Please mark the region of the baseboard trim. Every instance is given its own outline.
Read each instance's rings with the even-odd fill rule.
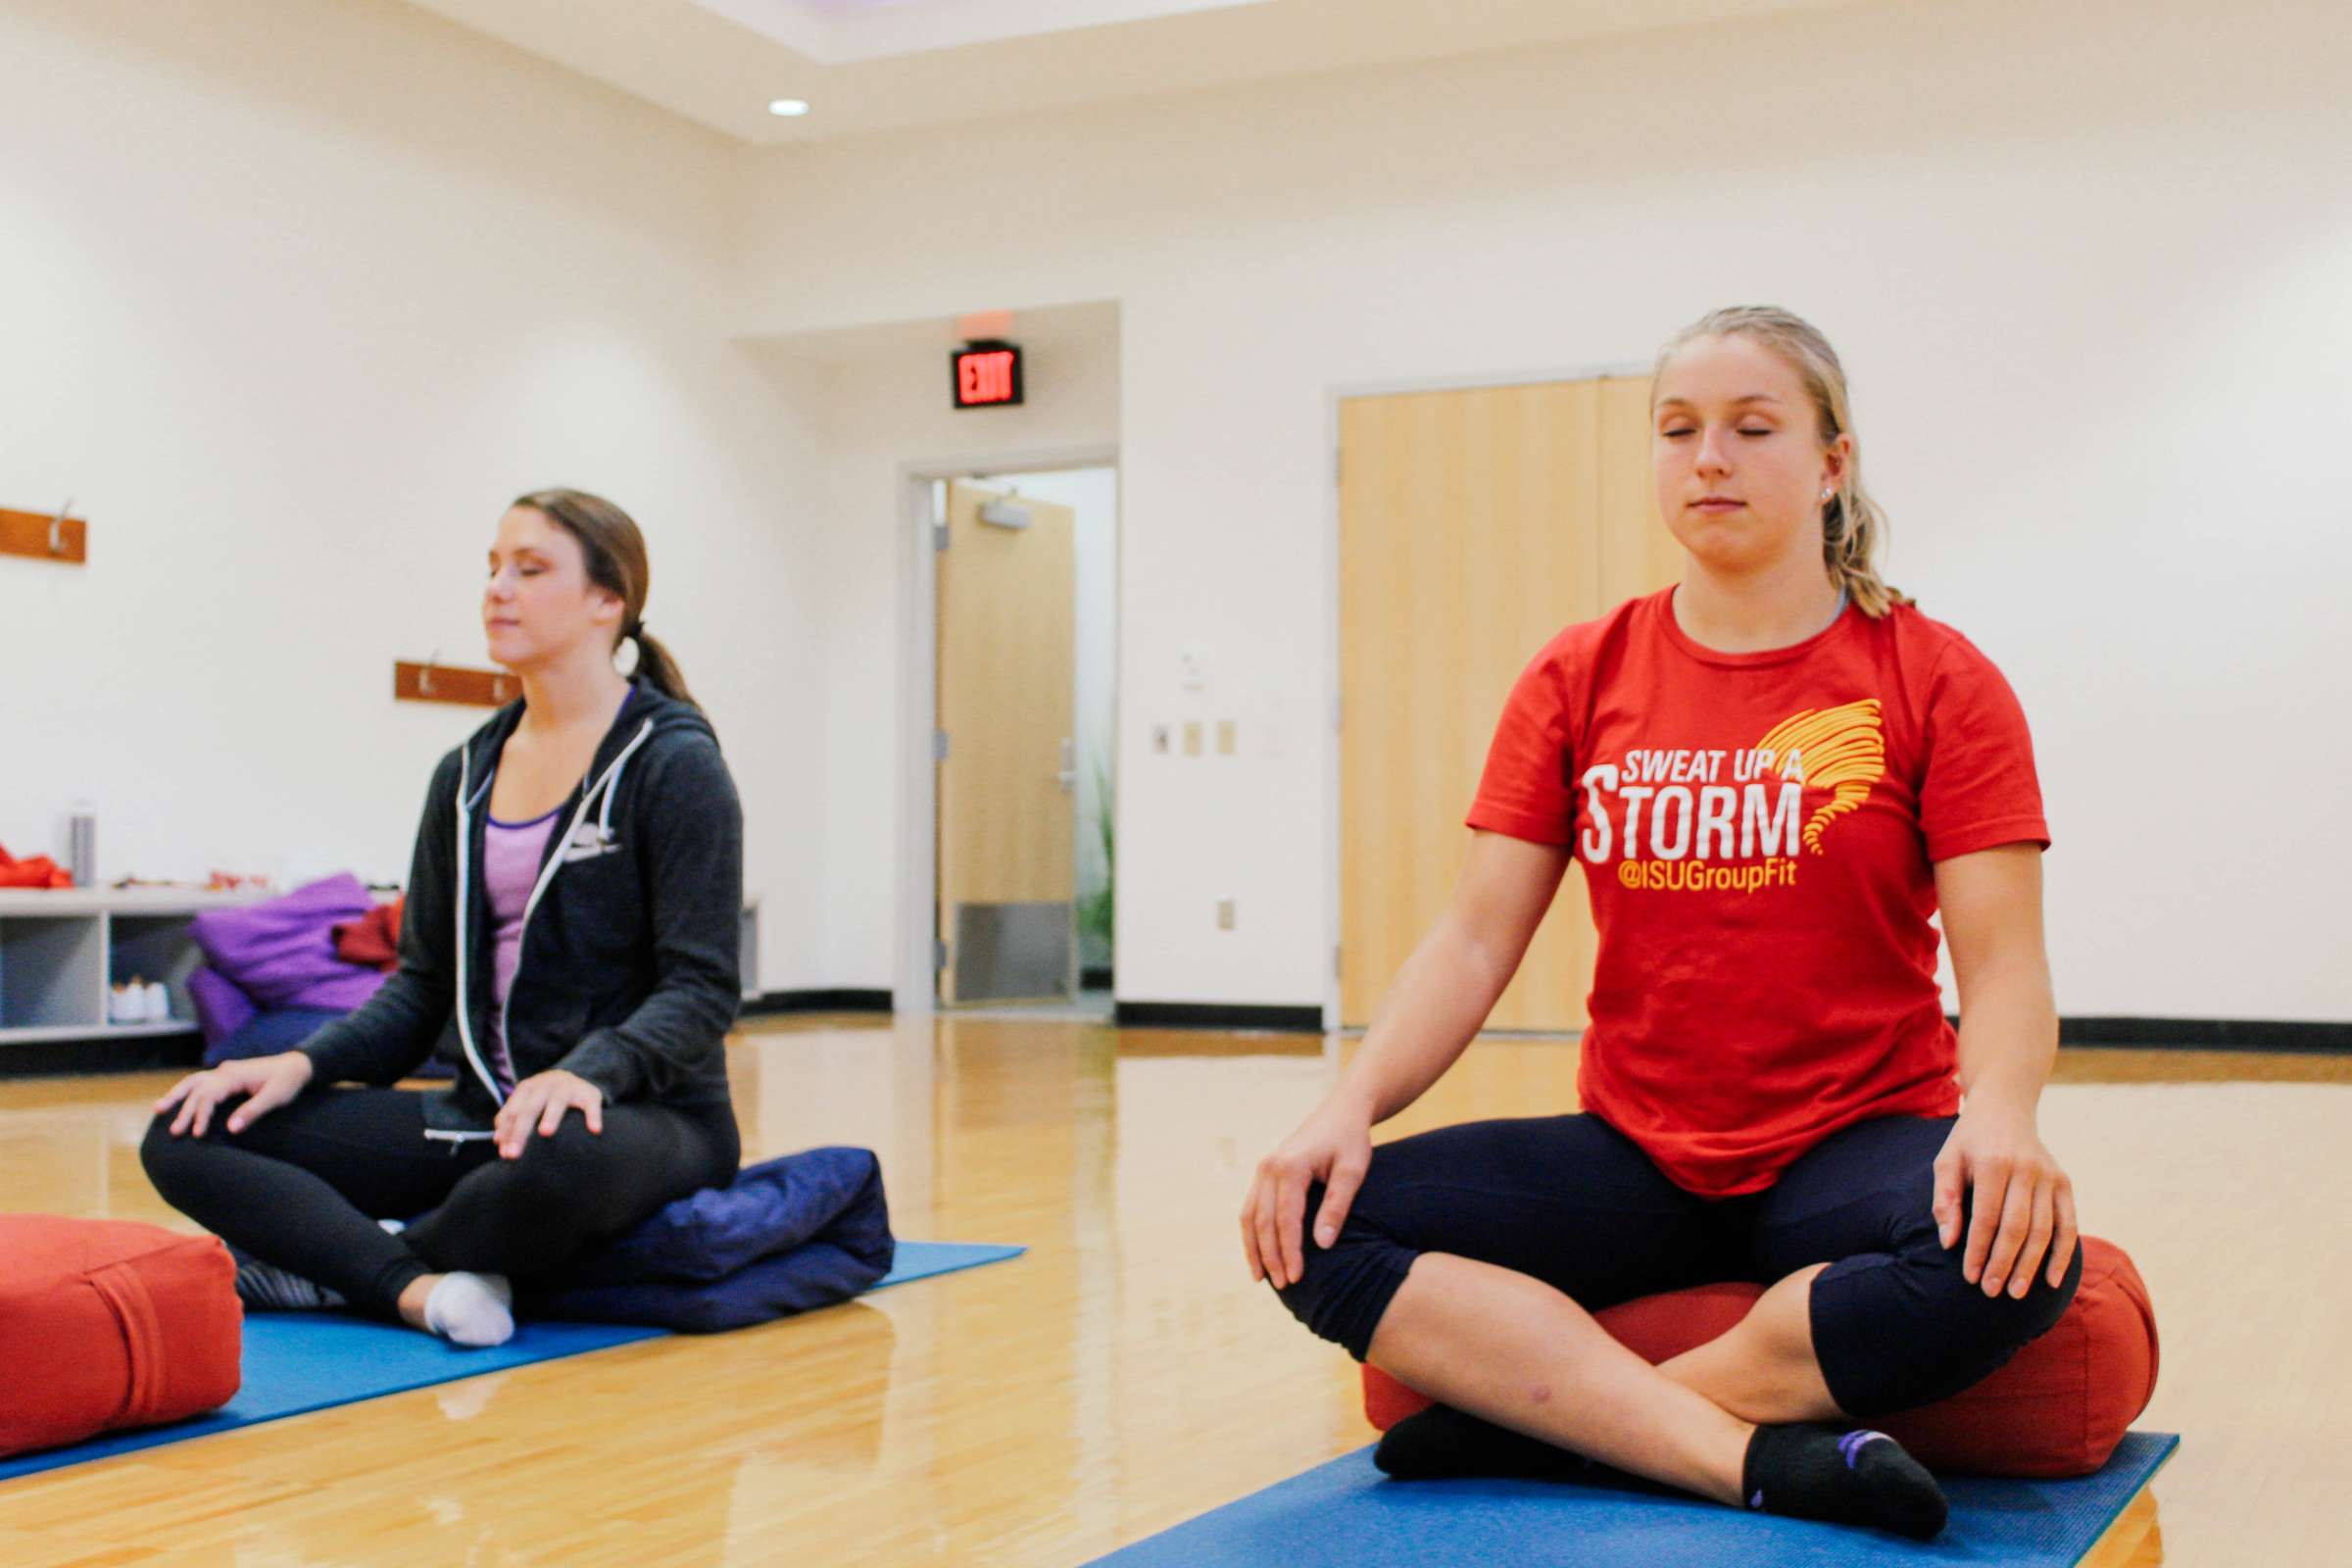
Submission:
[[[0,1048],[0,1079],[120,1073],[197,1067],[202,1063],[203,1038],[193,1026],[181,1033],[110,1038],[97,1029],[83,1039],[12,1044]]]
[[[1292,1005],[1133,1002],[1121,1000],[1114,1004],[1113,1023],[1123,1027],[1155,1027],[1322,1033],[1322,1013],[1319,1005]]]
[[[2352,1022],[2275,1020],[2068,1016],[2060,1019],[2060,1043],[2068,1046],[2294,1053],[2352,1053]]]
[[[886,989],[833,988],[766,992],[743,1002],[739,1014],[746,1017],[806,1012],[846,1012],[888,1013],[893,1010],[892,994]]]
[[[2058,1023],[2062,1046],[2097,1048],[2205,1050],[2306,1054],[2352,1053],[2352,1024],[2347,1022],[2062,1015]],[[1959,1016],[1947,1014],[1947,1021],[1957,1027]]]

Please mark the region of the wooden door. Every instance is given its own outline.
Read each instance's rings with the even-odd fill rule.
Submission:
[[[1646,376],[1348,399],[1341,405],[1342,875],[1341,1016],[1347,1026],[1368,1024],[1398,968],[1447,904],[1469,842],[1463,823],[1504,698],[1527,662],[1561,628],[1675,580],[1682,561],[1651,501]],[[1573,871],[1488,1025],[1495,1029],[1562,1031],[1584,1027],[1594,942],[1584,890]]]
[[[937,697],[944,755],[938,761],[938,936],[945,949],[938,995],[944,1003],[1070,996],[1075,983],[1074,512],[1066,507],[1018,497],[1026,521],[984,521],[983,509],[1006,495],[959,480],[948,486],[946,549],[938,557]]]

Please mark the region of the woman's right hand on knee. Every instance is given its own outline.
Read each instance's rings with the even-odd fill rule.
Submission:
[[[1279,1288],[1295,1284],[1303,1276],[1302,1228],[1308,1189],[1320,1182],[1326,1191],[1315,1219],[1316,1243],[1326,1249],[1334,1244],[1368,1168],[1371,1154],[1369,1110],[1349,1101],[1327,1100],[1290,1138],[1260,1161],[1240,1218],[1244,1249],[1253,1280],[1269,1278]]]
[[[237,1134],[255,1120],[297,1097],[313,1077],[314,1065],[308,1054],[298,1051],[267,1056],[234,1060],[186,1076],[155,1103],[157,1114],[179,1107],[169,1128],[172,1136],[205,1135],[217,1108],[241,1097],[243,1102],[226,1119],[225,1130]]]

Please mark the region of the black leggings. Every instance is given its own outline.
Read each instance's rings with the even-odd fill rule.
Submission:
[[[426,1092],[367,1088],[311,1091],[229,1136],[222,1108],[203,1139],[170,1134],[171,1111],[155,1118],[140,1150],[144,1169],[165,1200],[243,1250],[338,1292],[358,1309],[392,1319],[401,1292],[424,1274],[461,1270],[505,1274],[526,1280],[552,1272],[597,1243],[618,1236],[677,1198],[733,1180],[739,1157],[738,1135],[727,1107],[693,1113],[654,1103],[607,1105],[601,1134],[590,1134],[577,1110],[568,1111],[554,1137],[533,1136],[518,1159],[503,1160],[489,1139],[458,1144],[424,1138]],[[433,1212],[395,1236],[374,1223],[378,1218],[408,1218]]]
[[[1943,1250],[1932,1212],[1933,1164],[1954,1121],[1902,1116],[1864,1121],[1823,1140],[1763,1193],[1711,1200],[1675,1186],[1630,1140],[1592,1114],[1481,1122],[1446,1128],[1377,1147],[1366,1179],[1333,1249],[1318,1248],[1310,1231],[1323,1191],[1309,1191],[1303,1279],[1278,1294],[1302,1323],[1363,1359],[1385,1310],[1419,1252],[1436,1250],[1495,1264],[1544,1281],[1592,1311],[1646,1295],[1727,1280],[1772,1283],[1811,1264],[1829,1262],[1809,1295],[1812,1342],[1831,1394],[1847,1415],[1869,1417],[1932,1402],[1980,1381],[2055,1322],[2077,1290],[2082,1262],[2079,1246],[2061,1286],[2046,1284],[2046,1258],[2025,1299],[1987,1297],[1961,1277],[1966,1242]]]

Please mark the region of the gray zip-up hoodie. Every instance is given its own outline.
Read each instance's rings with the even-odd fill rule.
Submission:
[[[506,1040],[517,1080],[559,1067],[596,1084],[610,1103],[646,1100],[715,1114],[729,1104],[722,1039],[738,1013],[743,828],[739,799],[711,727],[699,710],[636,683],[583,779],[560,808],[524,916],[519,955],[506,1008]],[[416,1070],[439,1044],[458,1071],[454,1087],[426,1102],[427,1137],[457,1141],[486,1136],[503,1097],[488,1060],[494,925],[479,872],[493,770],[524,709],[520,701],[502,710],[437,766],[415,848],[397,971],[366,1005],[306,1042],[319,1086],[339,1080],[387,1085]]]

